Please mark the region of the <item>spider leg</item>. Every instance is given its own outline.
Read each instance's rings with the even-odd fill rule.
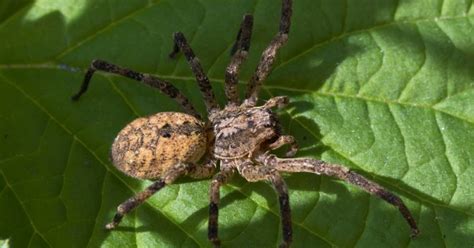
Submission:
[[[282,46],[286,44],[290,27],[291,22],[292,6],[292,0],[282,0],[282,6],[280,24],[279,31],[273,39],[269,45],[262,54],[260,61],[254,74],[250,80],[248,84],[245,103],[248,106],[255,106],[257,102],[259,90],[263,81],[265,80],[271,71],[272,67],[278,51]]]
[[[402,200],[397,196],[376,183],[371,181],[351,170],[345,167],[338,165],[326,163],[326,162],[319,160],[307,158],[300,158],[286,159],[278,158],[274,155],[270,154],[263,154],[256,160],[279,171],[286,172],[306,172],[325,175],[335,177],[359,187],[369,193],[377,196],[396,207],[397,207],[400,212],[407,222],[411,229],[411,237],[414,238],[419,234],[419,230],[415,221],[411,213]]]
[[[119,75],[132,79],[139,81],[145,84],[158,89],[164,94],[172,98],[176,101],[182,106],[186,113],[200,118],[199,114],[196,111],[189,101],[187,97],[182,94],[178,89],[168,82],[152,76],[148,74],[141,73],[125,68],[115,65],[105,61],[99,60],[93,60],[85,76],[82,84],[80,89],[72,98],[73,101],[77,101],[87,90],[91,79],[93,75],[96,71],[102,71]]]
[[[248,181],[252,182],[259,181],[267,180],[271,182],[275,189],[278,195],[279,201],[281,218],[283,242],[280,244],[280,248],[289,247],[292,241],[292,232],[291,211],[289,202],[288,189],[283,179],[276,169],[268,166],[257,166],[253,165],[251,161],[247,161],[246,163],[242,163],[238,168],[239,173]]]
[[[291,147],[289,149],[286,153],[285,156],[288,157],[292,157],[295,155],[299,148],[294,137],[290,135],[281,135],[276,141],[272,143],[268,146],[269,149],[274,150],[279,148],[287,144]]]
[[[250,47],[250,41],[252,32],[253,22],[253,16],[250,14],[245,14],[241,23],[235,42],[232,47],[231,50],[230,55],[232,56],[240,49],[248,51]]]
[[[228,102],[237,105],[239,100],[238,97],[237,85],[238,81],[238,75],[240,67],[243,62],[247,57],[250,44],[253,22],[253,16],[249,14],[243,16],[243,18],[236,40],[232,49],[231,54],[233,55],[230,63],[226,69],[225,78],[225,93],[227,97]]]
[[[233,174],[233,170],[229,169],[224,169],[214,176],[211,182],[210,191],[209,193],[210,197],[209,211],[208,232],[208,239],[213,243],[214,247],[220,247],[220,241],[218,237],[218,207],[220,200],[220,187],[228,181]]]
[[[149,186],[143,191],[132,197],[122,203],[117,207],[117,211],[113,218],[112,222],[106,225],[105,228],[109,230],[114,229],[121,221],[124,216],[131,211],[141,204],[154,194],[165,186],[170,184],[174,181],[179,177],[185,174],[191,170],[193,166],[179,164],[174,167],[170,169],[163,177],[159,179]]]
[[[261,107],[269,109],[276,107],[281,109],[282,108],[288,105],[289,101],[289,98],[286,96],[275,96],[277,97],[273,97],[266,101],[264,105]]]
[[[215,171],[217,167],[216,163],[216,159],[212,158],[208,155],[205,160],[206,161],[202,164],[204,165],[196,166],[192,167],[189,172],[189,176],[193,178],[198,179],[207,178],[214,174]]]
[[[173,51],[169,55],[170,58],[175,58],[179,51],[182,51],[195,76],[198,83],[199,88],[203,95],[205,102],[206,108],[209,113],[219,109],[209,80],[202,67],[199,60],[195,55],[192,49],[188,43],[183,33],[177,31],[174,35],[174,44]]]

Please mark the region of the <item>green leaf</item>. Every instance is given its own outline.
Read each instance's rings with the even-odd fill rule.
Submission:
[[[111,219],[118,204],[150,184],[127,177],[115,169],[108,159],[109,148],[117,132],[134,118],[162,111],[180,111],[179,106],[156,90],[114,75],[99,73],[93,78],[90,89],[79,102],[70,102],[70,96],[78,90],[86,69],[94,57],[149,73],[174,82],[203,114],[204,106],[193,76],[184,59],[170,60],[167,56],[172,46],[171,34],[175,31],[184,32],[208,73],[220,102],[224,104],[223,75],[242,15],[248,11],[256,16],[250,56],[241,73],[242,83],[250,78],[261,52],[277,31],[280,2],[275,0],[245,1],[200,0],[126,1],[22,0],[24,1],[0,1],[0,239],[8,239],[11,247],[210,247],[207,237],[208,180],[197,181],[185,180],[166,188],[126,217],[117,231],[106,232],[103,227]],[[409,228],[397,210],[385,202],[341,181],[324,176],[302,174],[284,175],[289,187],[294,229],[294,247],[445,247],[472,247],[474,240],[474,42],[474,8],[469,0],[295,0],[292,26],[288,45],[283,48],[262,92],[264,98],[277,95],[288,95],[293,103],[280,114],[285,132],[296,137],[301,147],[298,156],[310,156],[350,167],[401,196],[413,213],[422,234],[415,240],[409,239]],[[267,183],[248,183],[236,176],[233,181],[222,189],[219,233],[225,247],[275,247],[281,240],[278,204],[272,188]]]
[[[8,239],[6,240],[0,240],[0,248],[9,248],[9,241]]]

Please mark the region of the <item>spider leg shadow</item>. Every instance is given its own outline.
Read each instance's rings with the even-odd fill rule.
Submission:
[[[330,177],[304,173],[285,174],[284,178],[289,188],[294,232],[294,247],[303,247],[309,242],[318,246],[326,246],[330,245],[345,247],[354,245],[350,242],[360,237],[359,244],[369,244],[375,240],[381,244],[397,246],[410,242],[429,243],[439,233],[429,226],[432,220],[452,222],[437,216],[437,212],[427,211],[420,212],[420,208],[440,208],[445,214],[440,216],[458,215],[458,211],[440,207],[447,204],[396,179],[382,176],[375,176],[358,169],[352,169],[358,173],[378,183],[394,193],[408,200],[409,206],[420,227],[421,235],[414,240],[409,240],[409,229],[397,209],[378,198],[370,195],[354,186]],[[280,216],[277,196],[270,184],[263,182],[251,183],[236,174],[228,185],[223,187],[223,196],[220,203],[219,235],[224,246],[265,247],[272,247],[280,242]],[[178,246],[174,223],[169,223],[168,218],[148,204],[143,204],[135,214],[141,224],[136,227],[119,226],[115,231],[135,233],[152,232],[160,238]],[[208,205],[206,205],[186,218],[183,222],[178,224],[188,230],[196,230],[193,235],[201,245],[208,244],[207,235]],[[441,233],[443,239],[452,235],[469,240],[473,239],[457,230],[451,233]],[[453,228],[461,223],[455,223]]]
[[[219,236],[223,247],[273,247],[281,242],[282,238],[280,228],[280,214],[278,200],[276,193],[270,183],[260,182],[248,182],[237,173],[226,186],[223,186],[221,193],[226,191],[229,192],[222,197],[219,206]],[[207,237],[207,223],[209,208],[206,206],[195,212],[184,221],[181,225],[195,229],[199,229],[195,235],[199,237]],[[323,247],[326,242],[316,237],[309,237],[312,243]],[[301,232],[301,227],[292,224],[297,232]],[[201,227],[203,224],[205,228]]]
[[[350,184],[330,177],[304,173],[287,174],[284,178],[290,190],[290,202],[292,210],[292,219],[294,231],[294,243],[295,247],[304,246],[308,239],[315,239],[310,242],[320,242],[324,245],[347,247],[353,246],[352,240],[357,240],[361,244],[370,244],[375,240],[381,244],[397,246],[411,242],[421,244],[433,242],[433,236],[439,235],[439,230],[431,226],[438,221],[454,222],[443,217],[438,217],[438,206],[447,206],[447,204],[396,179],[382,176],[373,176],[361,170],[353,169],[358,173],[378,183],[405,200],[418,223],[421,233],[416,239],[410,239],[410,229],[396,208],[377,197],[373,196]],[[278,222],[271,225],[267,223],[280,218],[277,197],[271,185],[261,182],[250,184],[241,190],[244,194],[252,197],[253,201],[258,202],[262,210],[266,212],[264,217],[270,220],[257,219],[246,225],[246,233],[256,232],[263,226],[273,229],[274,234],[278,232]],[[448,208],[439,207],[440,211],[445,212],[439,216],[459,215],[458,211]],[[468,237],[460,232],[454,232],[453,237],[465,236],[466,240],[472,240],[472,237]],[[443,239],[449,235],[446,230],[440,230]],[[266,200],[266,204],[259,201],[260,197]],[[241,227],[227,227],[222,228],[236,229]],[[453,228],[462,223],[453,224]],[[267,239],[271,239],[272,235],[267,235]]]
[[[290,59],[275,66],[275,67],[268,79],[264,84],[268,90],[279,93],[274,95],[287,95],[291,97],[318,91],[321,88],[327,83],[330,88],[334,87],[341,88],[346,82],[339,80],[333,80],[334,75],[339,67],[346,61],[350,61],[355,59],[366,51],[364,47],[357,44],[352,44],[341,42],[337,42],[337,44],[328,44],[316,49],[311,50],[311,52],[303,53],[299,59]]]
[[[184,225],[189,226],[197,227],[201,224],[204,219],[206,222],[209,217],[209,208],[207,204],[205,207],[195,212],[190,216],[188,217],[184,223]],[[247,197],[238,191],[233,191],[220,198],[219,209],[220,210],[221,210],[231,204],[237,202],[235,201],[243,200]],[[227,186],[226,185],[232,184],[232,181],[235,181],[236,176],[235,174],[233,178],[232,178],[230,183],[224,185],[221,189],[221,196],[223,195],[223,192]],[[221,225],[220,223],[219,227],[223,227],[222,223]],[[204,197],[208,198],[208,194]],[[207,237],[207,232],[205,236]],[[220,234],[223,232],[219,232]]]
[[[377,197],[369,194],[359,188],[348,183],[328,176],[303,173],[285,174],[284,178],[290,190],[290,202],[292,209],[293,224],[295,232],[294,239],[296,244],[313,234],[308,233],[308,229],[320,234],[325,238],[331,237],[327,230],[332,230],[336,233],[346,233],[354,240],[360,239],[362,244],[370,244],[369,240],[377,239],[381,242],[390,243],[395,246],[408,243],[429,244],[433,241],[432,236],[441,235],[442,239],[463,237],[467,240],[473,240],[474,237],[458,231],[449,231],[445,229],[433,228],[440,224],[436,222],[444,222],[455,230],[458,226],[467,225],[467,219],[462,213],[468,213],[466,205],[453,208],[446,203],[434,197],[428,192],[421,191],[399,179],[367,172],[348,162],[347,164],[342,164],[368,179],[377,183],[393,193],[403,198],[413,214],[421,232],[420,236],[413,240],[409,239],[410,233],[409,227],[396,208]],[[290,121],[298,120],[298,125],[303,125],[312,133],[300,132],[295,135],[301,146],[301,150],[297,153],[296,157],[320,157],[323,153],[333,151],[330,147],[323,145],[320,141],[322,136],[315,121],[304,116],[298,116]],[[277,197],[270,184],[260,183],[249,183],[239,190],[244,194],[258,201],[259,197],[264,199],[263,209],[267,208],[266,218],[279,218],[279,213]],[[342,246],[353,246],[349,239],[337,241],[340,236],[335,235],[329,245]],[[301,101],[292,103],[289,108],[297,105],[296,109],[303,107],[312,108],[312,103]],[[245,228],[256,230],[263,220],[255,220]],[[275,151],[279,155],[284,154],[285,148]],[[450,220],[447,216],[455,216],[456,221]],[[334,218],[338,223],[331,223],[330,218]],[[276,224],[273,232],[278,232]],[[354,228],[362,232],[355,233]],[[223,227],[237,229],[240,227]],[[288,114],[280,119],[288,118]],[[342,227],[332,227],[338,224]]]
[[[297,115],[303,113],[304,113],[307,111],[313,110],[315,109],[315,105],[313,102],[302,100],[299,100],[295,101],[290,101],[290,102],[285,108],[285,109],[290,110],[292,115]]]
[[[290,102],[286,109],[288,111],[280,111],[279,114],[280,123],[283,129],[282,134],[294,136],[298,144],[299,149],[295,157],[315,156],[319,156],[330,148],[324,145],[321,141],[322,136],[319,125],[312,119],[310,119],[303,115],[307,110],[313,110],[316,108],[313,102],[302,100]],[[287,148],[285,147],[272,152],[279,157],[283,157]]]

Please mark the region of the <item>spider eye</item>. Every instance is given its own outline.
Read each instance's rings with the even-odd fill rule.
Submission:
[[[250,128],[254,128],[255,126],[255,122],[253,120],[249,120],[247,123],[248,127]]]

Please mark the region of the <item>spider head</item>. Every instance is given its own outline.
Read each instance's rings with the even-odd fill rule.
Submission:
[[[254,107],[249,107],[244,105],[240,106],[229,106],[222,110],[210,116],[210,120],[213,127],[213,133],[215,138],[214,153],[216,157],[224,159],[239,158],[249,156],[255,151],[259,149],[261,145],[270,143],[277,139],[280,135],[281,131],[280,125],[276,115],[271,109],[273,107],[283,107],[287,102],[287,98],[283,97],[271,98],[267,103],[262,106]]]

